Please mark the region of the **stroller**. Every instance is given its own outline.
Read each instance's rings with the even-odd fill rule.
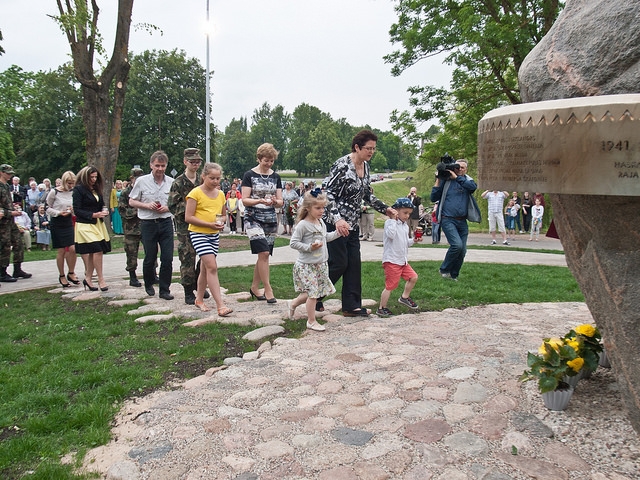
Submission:
[[[433,207],[429,207],[424,209],[423,213],[419,216],[418,227],[422,228],[423,232],[423,235],[427,236],[431,236],[432,232],[432,221],[431,219],[432,215]]]

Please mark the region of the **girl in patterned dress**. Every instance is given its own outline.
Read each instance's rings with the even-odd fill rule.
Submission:
[[[319,187],[305,194],[298,208],[297,224],[295,225],[289,246],[301,252],[293,268],[293,279],[296,292],[300,292],[298,297],[288,302],[289,318],[294,319],[295,310],[299,305],[306,304],[307,318],[307,328],[317,331],[324,331],[325,327],[317,322],[315,316],[316,299],[335,293],[335,288],[329,278],[327,242],[331,242],[341,235],[337,231],[327,232],[326,226],[322,219],[327,201],[326,195],[322,194]]]

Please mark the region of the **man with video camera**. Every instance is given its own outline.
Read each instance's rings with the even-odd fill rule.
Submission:
[[[466,254],[466,248],[468,233],[467,215],[469,204],[469,197],[477,189],[477,185],[467,173],[467,162],[463,159],[456,161],[446,153],[437,165],[436,181],[430,196],[432,202],[439,201],[438,214],[438,220],[441,230],[445,234],[450,246],[440,267],[440,273],[443,278],[457,279]]]

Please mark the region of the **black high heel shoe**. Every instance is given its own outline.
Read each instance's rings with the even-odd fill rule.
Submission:
[[[64,288],[70,287],[70,283],[63,283],[62,281],[65,277],[65,275],[64,274],[59,276],[59,282],[62,286]]]
[[[277,300],[274,296],[274,298],[270,298],[266,300],[268,304],[273,304],[277,303]]]
[[[94,287],[90,286],[86,280],[85,278],[82,282],[84,286],[85,291],[87,288],[91,291],[97,291],[98,289],[98,287]]]
[[[71,278],[71,275],[75,275],[75,273],[73,272],[69,272],[66,276],[67,280],[72,283],[79,286],[80,282],[77,278],[75,279]]]
[[[99,287],[100,289],[100,291],[108,291],[108,286],[104,286],[106,287]]]
[[[256,295],[250,288],[250,294],[252,299],[255,298],[256,300],[263,301],[267,300],[266,296],[262,295]],[[273,303],[272,301],[271,303]]]

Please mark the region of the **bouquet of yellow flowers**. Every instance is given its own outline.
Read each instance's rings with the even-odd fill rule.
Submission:
[[[584,361],[584,367],[591,371],[596,371],[599,361],[599,356],[603,349],[601,342],[601,335],[597,327],[587,324],[582,324],[569,331],[564,337],[565,341],[577,346],[577,351],[579,355]]]
[[[560,338],[545,338],[537,353],[528,352],[527,363],[529,370],[525,370],[520,377],[520,381],[525,381],[537,379],[540,393],[548,392],[569,387],[562,379],[566,376],[572,376],[577,374],[582,368],[585,362],[583,358],[578,355],[579,345],[577,341]]]

